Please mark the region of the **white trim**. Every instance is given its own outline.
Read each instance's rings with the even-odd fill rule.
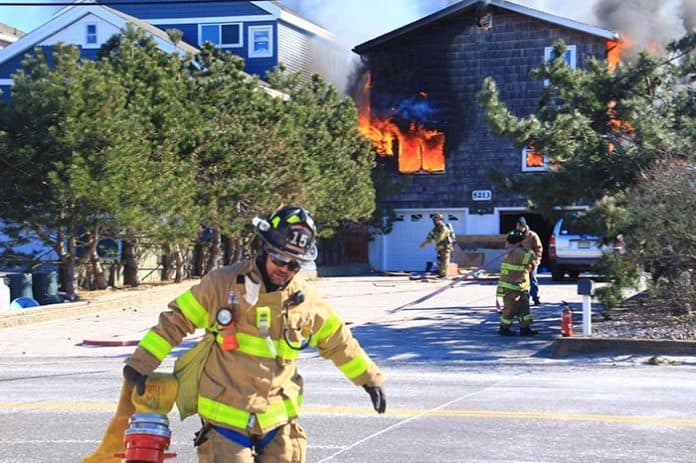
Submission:
[[[527,166],[526,160],[528,148],[526,147],[522,149],[521,156],[521,168],[522,172],[540,172],[547,171],[550,164],[550,160],[547,155],[544,155],[544,167],[531,167]]]
[[[249,58],[268,58],[274,56],[274,29],[273,25],[261,25],[257,26],[248,26],[248,47],[247,54]],[[267,52],[255,52],[253,49],[255,44],[254,37],[254,33],[258,31],[260,32],[264,31],[268,32],[268,48]]]
[[[336,41],[337,37],[333,34],[325,29],[317,25],[312,23],[305,19],[295,15],[293,15],[285,11],[281,11],[280,20],[304,30],[305,30],[313,34],[330,41]]]
[[[229,16],[207,17],[185,18],[159,18],[142,20],[154,25],[174,25],[216,23],[245,22],[270,21],[276,19],[270,15],[254,15],[252,16]]]
[[[9,43],[13,43],[22,37],[18,37],[10,34],[0,33],[0,41],[8,42]]]
[[[14,82],[14,80],[12,79],[0,79],[0,86],[12,86]]]
[[[555,15],[531,8],[526,7],[504,0],[489,0],[493,5],[533,17],[569,28],[578,30],[610,40],[618,40],[619,34],[615,32]]]
[[[570,62],[567,58],[566,61],[571,69],[575,70],[577,67],[577,45],[566,45],[566,53],[570,53]],[[544,64],[548,63],[551,59],[553,52],[554,46],[548,46],[544,48]]]
[[[480,2],[480,0],[462,0],[411,23],[354,46],[352,50],[359,54],[363,53],[369,48],[394,39],[402,35],[407,34],[433,23],[464,11]],[[487,0],[487,4],[519,13],[568,28],[573,29],[614,41],[619,41],[620,35],[616,32],[604,29],[526,7],[504,0]]]
[[[182,55],[188,52],[192,52],[197,49],[184,43],[174,44],[169,40],[164,38],[166,34],[146,22],[105,6],[81,3],[67,8],[58,12],[53,18],[0,51],[0,63],[4,63],[15,56],[32,49],[43,41],[77,22],[88,15],[93,15],[101,19],[119,29],[124,28],[126,24],[133,23],[137,26],[142,28],[154,38],[159,48],[166,53],[176,52]]]
[[[288,10],[273,4],[276,2],[266,1],[251,1],[252,4],[267,11],[274,16],[274,18],[294,26],[330,41],[337,41],[337,37],[326,29]]]

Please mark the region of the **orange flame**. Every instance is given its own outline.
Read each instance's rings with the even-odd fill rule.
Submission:
[[[445,168],[444,148],[445,140],[444,134],[436,130],[427,129],[415,121],[410,122],[408,129],[403,129],[395,123],[392,116],[381,118],[371,117],[371,110],[369,102],[369,97],[364,95],[362,103],[358,104],[359,114],[359,131],[367,138],[372,141],[374,148],[380,156],[398,156],[398,169],[400,173],[437,172],[443,172]],[[371,80],[369,75],[363,90],[368,95],[371,87]],[[426,97],[428,93],[420,92],[420,97]]]
[[[614,71],[618,65],[622,62],[621,57],[622,53],[633,46],[634,42],[629,38],[623,35],[618,41],[607,41],[606,44],[607,61],[608,65],[610,71]]]

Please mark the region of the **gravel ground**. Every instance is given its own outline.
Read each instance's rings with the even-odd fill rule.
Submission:
[[[671,308],[651,301],[644,297],[639,296],[627,302],[626,307],[613,310],[607,319],[593,323],[593,335],[600,337],[642,339],[686,340],[696,341],[696,312],[688,315],[676,315],[672,313]]]

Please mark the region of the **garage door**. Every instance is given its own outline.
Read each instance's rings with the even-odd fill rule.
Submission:
[[[425,238],[432,227],[432,221],[429,215],[435,211],[412,210],[397,210],[397,214],[401,220],[394,222],[392,232],[376,239],[381,241],[381,245],[371,246],[370,251],[381,255],[371,255],[371,260],[373,267],[383,271],[396,271],[402,272],[424,271],[428,261],[436,263],[435,245],[429,244],[424,248],[420,250],[419,245]],[[447,222],[451,224],[457,234],[464,230],[464,212],[453,212],[441,211],[445,217]]]

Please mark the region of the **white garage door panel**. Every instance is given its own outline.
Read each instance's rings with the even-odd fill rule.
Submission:
[[[403,216],[403,221],[394,222],[392,232],[384,236],[382,246],[383,258],[375,261],[384,263],[383,271],[404,271],[408,272],[419,271],[424,271],[428,260],[436,264],[436,253],[434,244],[429,244],[421,250],[418,246],[426,237],[428,233],[432,228],[432,221],[430,217],[432,210],[398,210],[396,215]],[[449,211],[441,211],[446,219],[453,227],[456,234],[463,233],[465,224],[466,211],[459,210]],[[413,214],[419,214],[423,217],[419,220],[411,220]],[[454,217],[459,220],[451,220],[450,217]],[[377,250],[377,247],[371,249]]]
[[[386,264],[389,271],[421,271],[425,270],[426,262],[431,261],[435,264],[435,246],[430,244],[421,250],[418,246],[425,239],[432,226],[432,222],[427,214],[423,214],[424,218],[418,221],[411,221],[410,214],[404,214],[404,221],[394,222],[392,232],[385,237]]]

